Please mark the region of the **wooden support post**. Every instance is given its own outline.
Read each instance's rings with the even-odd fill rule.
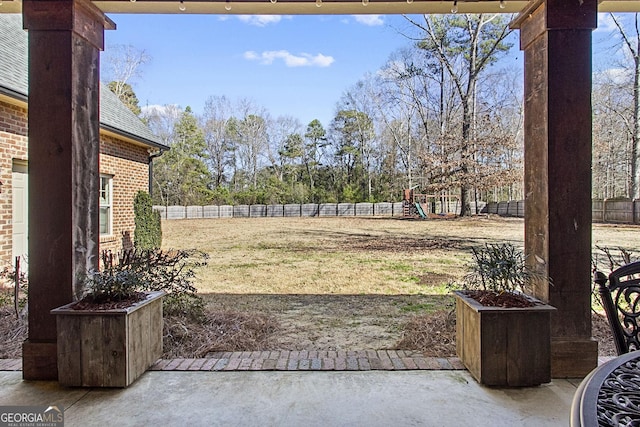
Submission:
[[[591,161],[592,139],[591,77],[592,71],[591,32],[597,25],[597,0],[572,1],[558,0],[544,0],[535,2],[515,20],[512,26],[520,29],[521,48],[525,53],[525,248],[530,263],[551,278],[553,284],[539,283],[535,285],[534,295],[558,309],[552,318],[552,377],[582,377],[597,365],[597,342],[591,339],[591,279],[590,270],[591,248]]]
[[[29,328],[28,337],[23,346],[23,379],[48,380],[57,379],[56,344],[56,322],[49,310],[72,301],[79,294],[82,280],[87,271],[98,266],[99,222],[99,52],[103,47],[104,28],[112,22],[87,0],[24,0],[23,5],[23,25],[29,32],[29,106],[28,110],[29,194]]]

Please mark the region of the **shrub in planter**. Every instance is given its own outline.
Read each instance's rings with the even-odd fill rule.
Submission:
[[[520,306],[527,307],[535,304],[522,293],[530,280],[538,280],[542,278],[539,274],[529,269],[526,264],[524,254],[517,248],[511,244],[504,244],[487,244],[479,248],[472,248],[473,261],[469,266],[469,271],[466,275],[463,286],[466,293],[484,305],[509,307]]]
[[[480,383],[492,386],[532,386],[550,381],[551,364],[550,359],[550,315],[554,308],[521,292],[529,281],[543,279],[526,267],[524,255],[511,244],[487,244],[483,248],[473,248],[473,261],[462,290],[456,291],[456,352],[469,371]]]
[[[165,314],[178,314],[194,318],[201,318],[204,313],[204,303],[192,283],[194,278],[196,269],[207,264],[208,255],[202,251],[194,250],[171,250],[165,251],[158,249],[134,249],[121,252],[116,259],[111,252],[103,252],[103,265],[117,274],[131,275],[138,283],[139,291],[164,291],[166,295],[163,300]]]
[[[58,377],[60,384],[68,386],[107,387],[125,387],[132,383],[162,355],[163,308],[162,297],[165,295],[182,298],[186,295],[198,299],[190,280],[194,277],[193,266],[199,264],[188,261],[195,251],[181,251],[163,252],[159,250],[139,251],[130,251],[122,254],[118,263],[114,265],[112,259],[105,254],[102,271],[89,272],[86,281],[86,293],[81,300],[52,310],[52,314],[56,315],[58,351]]]

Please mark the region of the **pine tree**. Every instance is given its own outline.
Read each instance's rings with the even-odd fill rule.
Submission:
[[[154,177],[161,194],[160,196],[166,204],[187,205],[195,205],[206,204],[212,195],[210,185],[213,180],[205,162],[206,157],[204,135],[191,108],[187,107],[174,127],[173,138],[171,149],[157,160],[154,165]]]

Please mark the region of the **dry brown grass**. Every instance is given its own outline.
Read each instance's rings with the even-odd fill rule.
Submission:
[[[433,285],[441,285],[461,276],[460,267],[468,257],[468,248],[472,245],[512,237],[515,241],[522,232],[522,221],[501,220],[497,223],[493,220],[411,221],[389,218],[258,218],[254,219],[231,219],[167,221],[163,222],[164,248],[192,247],[210,253],[209,266],[199,271],[198,288],[203,293],[318,294],[409,294],[433,291]],[[422,278],[438,278],[437,283],[421,283]],[[504,229],[496,233],[497,224]]]
[[[22,344],[27,337],[27,325],[26,321],[17,317],[13,308],[14,307],[4,306],[0,308],[0,358],[17,358],[21,357],[22,349]]]
[[[382,294],[392,295],[422,293],[434,293],[434,284],[440,293],[447,292],[442,285],[461,277],[472,246],[490,242],[510,242],[518,246],[523,246],[524,224],[522,219],[477,217],[448,220],[414,221],[395,218],[354,218],[241,218],[198,220],[175,220],[163,222],[163,247],[168,248],[197,248],[210,254],[209,265],[198,272],[198,290],[203,293],[314,294]],[[640,247],[640,235],[638,227],[603,225],[594,225],[594,245],[635,248]]]
[[[416,316],[407,323],[403,331],[402,337],[396,346],[400,349],[418,350],[423,352],[426,356],[441,357],[448,357],[455,356],[456,352],[455,331],[455,312],[447,310],[439,310],[429,314]]]
[[[178,358],[182,357],[195,358],[201,358],[212,352],[239,351],[267,350],[274,346],[271,342],[278,327],[277,321],[272,317],[254,313],[246,313],[225,311],[221,312],[207,311],[205,321],[197,322],[192,319],[174,316],[164,318],[163,341],[163,358]]]

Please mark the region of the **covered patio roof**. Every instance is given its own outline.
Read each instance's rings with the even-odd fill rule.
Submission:
[[[454,1],[432,0],[369,0],[366,6],[359,0],[317,0],[283,0],[183,0],[186,7],[184,11],[178,10],[180,0],[113,0],[109,1],[92,1],[103,13],[152,14],[266,14],[277,15],[281,14],[302,15],[346,14],[450,14]],[[458,0],[457,4],[459,13],[519,13],[538,1],[504,0],[493,0],[479,1]],[[640,12],[640,0],[601,0],[598,6],[598,12]],[[22,0],[3,0],[0,13],[22,13]]]

